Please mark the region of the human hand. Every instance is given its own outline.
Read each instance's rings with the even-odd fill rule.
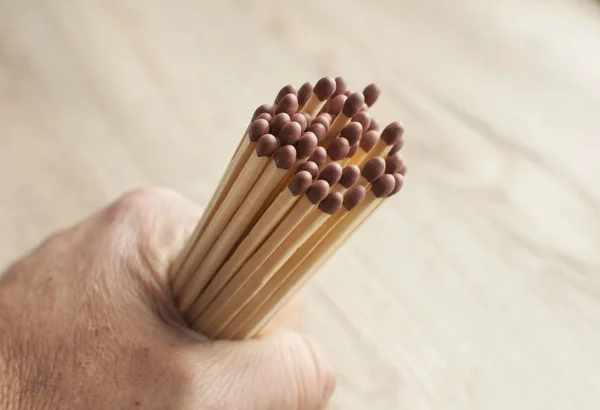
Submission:
[[[175,307],[168,282],[168,270],[200,216],[201,210],[178,194],[165,189],[147,188],[129,194],[81,223],[50,238],[29,255],[13,265],[0,280],[0,409],[145,409],[308,410],[325,408],[334,386],[331,372],[319,349],[304,337],[289,331],[271,331],[260,339],[245,341],[211,341],[189,329],[183,322]]]

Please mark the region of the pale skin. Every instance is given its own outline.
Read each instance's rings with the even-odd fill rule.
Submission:
[[[201,209],[175,192],[157,188],[145,188],[128,194],[84,221],[51,237],[28,255],[11,266],[0,280],[0,408],[5,410],[38,409],[59,409],[254,410],[320,410],[325,408],[334,389],[334,380],[329,366],[321,351],[312,341],[291,329],[297,329],[300,310],[292,305],[276,319],[262,337],[248,341],[212,341],[190,330],[181,319],[175,307],[169,288],[168,269],[201,215]]]

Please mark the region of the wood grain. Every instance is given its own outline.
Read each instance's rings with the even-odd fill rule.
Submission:
[[[385,90],[374,110],[383,121],[399,119],[407,126],[405,154],[409,169],[404,193],[376,214],[313,281],[307,328],[328,349],[339,378],[334,409],[597,409],[600,404],[600,126],[600,8],[597,2],[578,0],[508,0],[501,2],[474,0],[381,0],[368,6],[364,1],[198,1],[0,0],[0,264],[7,264],[54,230],[80,219],[124,191],[143,184],[168,185],[206,204],[256,105],[272,99],[281,85],[327,75],[344,75],[355,90],[374,80]]]

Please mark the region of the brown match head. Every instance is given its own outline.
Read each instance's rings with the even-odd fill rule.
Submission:
[[[379,138],[379,132],[374,130],[371,130],[364,133],[360,141],[360,147],[363,151],[368,152],[370,151],[377,142]]]
[[[284,112],[291,116],[297,111],[298,107],[298,97],[294,94],[286,94],[279,102],[276,107],[275,113],[278,114]]]
[[[393,176],[395,180],[395,184],[393,189],[392,192],[387,196],[391,196],[396,194],[402,189],[404,182],[404,177],[402,174],[396,173]]]
[[[405,176],[407,172],[407,167],[405,163],[400,170],[399,173],[403,176]]]
[[[359,122],[362,126],[365,131],[369,129],[371,121],[371,116],[368,112],[364,111],[361,111],[352,118],[353,123],[354,122]]]
[[[289,190],[294,196],[298,196],[305,193],[312,184],[312,177],[309,172],[305,171],[300,171],[292,178],[288,185]]]
[[[310,126],[309,131],[315,134],[319,142],[323,141],[326,137],[327,131],[326,127],[323,124],[319,123],[315,123]]]
[[[348,140],[343,137],[338,137],[332,141],[329,145],[327,149],[327,154],[329,158],[333,161],[337,161],[341,160],[346,157],[349,151],[350,147]]]
[[[327,156],[327,152],[325,148],[321,146],[318,146],[315,150],[313,154],[309,157],[308,161],[311,161],[315,163],[319,168],[323,166],[325,164]]]
[[[297,157],[297,153],[296,148],[292,145],[285,145],[278,148],[275,153],[274,157],[277,168],[282,169],[289,169],[296,161]]]
[[[325,101],[332,96],[336,88],[336,84],[334,79],[330,77],[324,77],[319,80],[314,87],[313,91],[320,102]]]
[[[380,124],[380,123],[375,117],[371,117],[371,122],[369,126],[368,131],[374,130],[375,131],[379,131],[381,127]]]
[[[376,197],[381,198],[386,197],[392,193],[395,187],[396,181],[393,175],[389,174],[385,174],[372,183],[371,189],[373,193],[374,193]]]
[[[311,203],[316,204],[320,202],[327,196],[330,186],[326,181],[322,180],[318,180],[314,182],[308,189],[306,193],[307,197]]]
[[[343,201],[343,195],[338,192],[333,192],[328,194],[326,198],[321,201],[318,206],[319,210],[327,214],[332,215],[340,209],[342,205]]]
[[[342,130],[340,134],[343,137],[347,139],[350,145],[353,145],[359,142],[361,136],[363,132],[363,126],[358,122],[352,122],[345,126]]]
[[[341,77],[336,77],[335,80],[336,88],[334,93],[333,96],[342,95],[347,91],[347,84],[345,80]]]
[[[348,98],[351,94],[352,96],[352,91],[348,89],[349,90],[344,91],[344,96],[345,94]]]
[[[291,121],[290,116],[286,113],[280,113],[276,115],[275,115],[272,120],[270,124],[270,132],[274,135],[278,135],[281,131],[283,127]]]
[[[288,94],[292,94],[297,95],[297,91],[295,87],[294,86],[290,84],[291,85],[287,85],[282,88],[281,89],[277,95],[274,102],[275,106],[276,104],[277,106],[284,96]]]
[[[308,121],[306,116],[302,113],[294,113],[290,118],[291,121],[300,124],[303,133],[306,129],[308,125]]]
[[[368,160],[365,164],[362,170],[361,174],[367,181],[371,183],[382,176],[385,172],[386,162],[382,157],[373,157]]]
[[[327,110],[328,114],[329,112],[332,116],[336,116],[339,115],[343,108],[344,104],[347,99],[346,95],[341,94],[336,96],[329,100]]]
[[[313,91],[313,85],[309,82],[307,82],[302,85],[298,91],[298,101],[301,106],[305,105]]]
[[[349,211],[356,207],[364,198],[366,194],[366,188],[361,185],[355,185],[346,191],[343,201],[343,207]]]
[[[358,143],[354,143],[356,144],[351,145],[349,151],[347,155],[347,158],[350,158],[354,156],[357,152],[360,146],[360,144]]]
[[[267,113],[262,113],[255,118],[258,119],[264,119],[269,122],[272,120],[273,116],[271,114]]]
[[[354,116],[359,113],[364,102],[364,98],[363,93],[355,92],[348,97],[345,102],[342,111],[345,116],[350,118]]]
[[[342,168],[340,164],[336,163],[331,163],[326,166],[323,169],[320,173],[318,177],[319,180],[323,180],[327,181],[330,186],[334,185],[339,181],[342,176]]]
[[[260,137],[257,142],[256,149],[256,153],[258,157],[262,157],[269,156],[273,155],[273,154],[277,148],[277,139],[271,134],[265,134]]]
[[[342,175],[339,181],[340,184],[346,188],[349,188],[357,182],[360,176],[360,168],[356,165],[351,164],[344,167],[342,171]]]
[[[389,146],[393,145],[397,143],[401,140],[403,136],[404,130],[398,121],[394,121],[385,127],[381,133],[380,138]]]
[[[331,124],[332,118],[330,117],[332,116],[327,113],[322,113],[318,115],[312,120],[311,125],[316,124],[322,124],[325,128],[327,130]]]
[[[309,172],[312,178],[312,179],[316,179],[318,175],[319,168],[317,164],[315,162],[311,161],[307,161],[299,165],[297,169],[296,168],[296,173],[303,171]]]
[[[300,138],[296,144],[297,154],[297,158],[300,159],[306,158],[312,155],[315,151],[318,145],[318,140],[314,133],[310,132],[305,132]]]
[[[267,113],[273,115],[274,115],[274,110],[272,106],[268,104],[263,104],[257,108],[253,114],[252,119],[253,122],[259,115],[263,113]]]
[[[250,141],[255,142],[262,136],[269,133],[270,125],[268,121],[264,119],[257,119],[251,123],[248,132],[248,134]]]
[[[389,155],[393,155],[397,153],[403,148],[404,144],[404,138],[401,138],[400,141],[399,141],[395,144],[394,145],[389,154]]]
[[[277,137],[282,145],[288,145],[288,144],[292,145],[296,143],[299,139],[302,133],[301,125],[296,122],[289,122],[283,126],[280,132]]]
[[[404,162],[402,157],[398,154],[394,154],[396,155],[389,155],[386,159],[386,164],[385,173],[390,174],[392,174],[399,173],[403,166],[404,166]]]
[[[369,107],[370,107],[377,101],[381,94],[381,90],[379,86],[377,84],[373,83],[365,87],[364,91],[363,89],[363,93],[365,100],[365,104]]]

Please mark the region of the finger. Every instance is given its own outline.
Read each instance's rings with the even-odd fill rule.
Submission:
[[[202,352],[198,357],[198,367],[202,369],[198,382],[202,404],[208,408],[221,408],[247,410],[320,410],[325,409],[333,392],[335,383],[330,367],[321,350],[312,342],[304,337],[292,332],[283,332],[266,338],[241,342],[219,342],[201,345]],[[212,365],[206,366],[206,356],[212,357]]]

